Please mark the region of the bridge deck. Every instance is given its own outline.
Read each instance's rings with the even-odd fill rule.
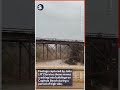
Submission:
[[[2,32],[2,41],[16,42],[35,42],[35,36],[34,29],[30,29],[16,28],[1,28],[3,29]]]
[[[63,39],[65,40],[61,39],[37,39],[36,42],[38,44],[79,44],[83,43],[83,41],[77,40],[69,40]]]

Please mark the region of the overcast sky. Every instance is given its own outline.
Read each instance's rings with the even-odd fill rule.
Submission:
[[[113,4],[111,4],[113,9],[112,10],[112,15],[108,15],[108,13],[111,7],[108,8],[108,6],[110,5],[106,4],[106,0],[88,0],[87,6],[86,17],[87,22],[86,27],[86,31],[89,33],[104,33],[109,34],[107,33],[114,34],[118,35],[118,5],[117,0],[112,0]],[[36,9],[34,5],[34,0],[3,0],[2,3],[2,27],[6,27],[19,28],[33,28],[34,31],[34,17],[35,19],[34,13],[35,15],[34,9]],[[40,11],[38,15],[41,15],[41,13],[45,13],[45,9],[46,10],[45,8],[42,12]],[[72,6],[67,3],[67,6],[72,7]],[[61,6],[59,10],[59,11],[62,10]],[[44,19],[43,16],[41,20]],[[66,12],[65,14],[68,16]],[[64,3],[62,6],[64,5],[65,7]],[[77,5],[72,5],[75,6]],[[47,8],[46,6],[44,7]]]
[[[36,1],[35,7],[36,19],[36,37],[45,38],[49,38],[66,39],[79,40],[83,40],[84,42],[84,1],[59,1],[55,2],[51,1],[46,1],[40,2],[42,1]],[[40,12],[37,8],[37,4],[38,6],[39,4],[43,4],[44,5],[44,9],[41,11]]]

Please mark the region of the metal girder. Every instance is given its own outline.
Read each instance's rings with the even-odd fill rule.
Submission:
[[[59,44],[63,45],[70,44],[76,44],[85,43],[83,41],[75,40],[69,40],[55,39],[37,39],[36,42],[38,44]]]

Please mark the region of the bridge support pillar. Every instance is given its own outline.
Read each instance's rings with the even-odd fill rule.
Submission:
[[[57,58],[57,44],[55,44],[56,50],[56,60]]]
[[[28,52],[29,58],[29,66],[28,70],[29,74],[29,78],[31,78],[31,43],[29,41],[29,54]]]
[[[47,45],[47,61],[48,59],[48,43]]]
[[[43,45],[43,61],[44,59],[44,43]]]
[[[21,53],[22,49],[21,50],[22,46],[22,44],[23,43],[19,42],[19,79],[21,79],[21,69],[22,61],[22,57]]]
[[[60,45],[60,60],[61,58],[61,43]]]

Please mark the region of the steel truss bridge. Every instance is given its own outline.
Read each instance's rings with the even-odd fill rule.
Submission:
[[[89,90],[96,87],[101,88],[99,85],[107,86],[111,88],[111,90],[115,90],[113,89],[116,88],[118,84],[117,81],[118,83],[118,39],[114,34],[110,34],[94,33],[87,33],[86,37],[86,41],[85,56],[86,56],[85,59],[85,68],[86,66],[85,70],[86,74],[85,72],[86,80],[86,90]]]
[[[72,50],[73,45],[79,45],[79,46],[83,51],[84,49],[84,42],[83,41],[75,40],[69,40],[55,39],[52,38],[51,40],[50,38],[48,39],[43,38],[45,39],[38,39],[37,37],[36,44],[38,50],[39,46],[42,50],[41,49],[42,55],[42,60],[48,60],[52,58],[49,58],[50,54],[49,56],[50,53],[53,57],[52,59],[66,59],[64,58],[68,59],[70,56],[70,48]],[[66,58],[65,56],[66,54]]]
[[[35,40],[34,40],[35,38],[34,29],[30,29],[16,28],[7,28],[3,27],[2,30],[2,61],[3,59],[2,63],[4,64],[2,64],[3,74],[7,74],[20,79],[20,80],[23,79],[33,79],[34,81],[34,73],[33,73],[35,66],[35,54],[34,52],[35,48],[34,50],[35,44],[34,46]],[[9,64],[10,63],[12,64],[8,66],[6,65],[9,60]],[[10,70],[10,71],[12,72],[8,73],[9,71]],[[8,70],[5,69],[8,68]]]
[[[21,79],[27,78],[29,78],[33,77],[34,80],[34,73],[33,73],[35,69],[35,51],[34,53],[35,47],[35,38],[34,29],[30,29],[14,28],[1,28],[3,29],[2,34],[2,48],[3,62],[2,60],[3,66],[3,73],[6,74],[10,74]],[[85,57],[86,67],[86,80],[89,84],[88,87],[90,87],[94,86],[95,79],[97,78],[97,79],[101,77],[102,76],[104,76],[104,80],[107,76],[108,78],[106,79],[110,80],[110,78],[114,78],[109,82],[113,83],[116,82],[118,70],[118,38],[117,38],[112,34],[93,33],[87,33],[86,36],[85,52],[86,58]],[[84,42],[78,41],[65,40],[49,39],[37,39],[36,44],[42,45],[42,47],[45,47],[44,50],[48,45],[50,48],[49,44],[53,44],[56,46],[52,49],[54,50],[52,54],[56,52],[55,56],[57,58],[62,58],[62,54],[60,57],[60,53],[56,53],[57,52],[59,51],[60,52],[60,46],[65,45],[67,47],[72,44],[80,44]],[[8,61],[9,63],[10,61],[11,65],[8,64],[7,69],[9,65],[9,70],[12,70],[12,66],[15,70],[11,73],[8,73],[10,72],[4,69],[7,67],[5,67]],[[44,59],[47,57],[43,56]],[[59,50],[57,49],[54,48],[59,48]],[[114,83],[113,86],[114,88]]]

